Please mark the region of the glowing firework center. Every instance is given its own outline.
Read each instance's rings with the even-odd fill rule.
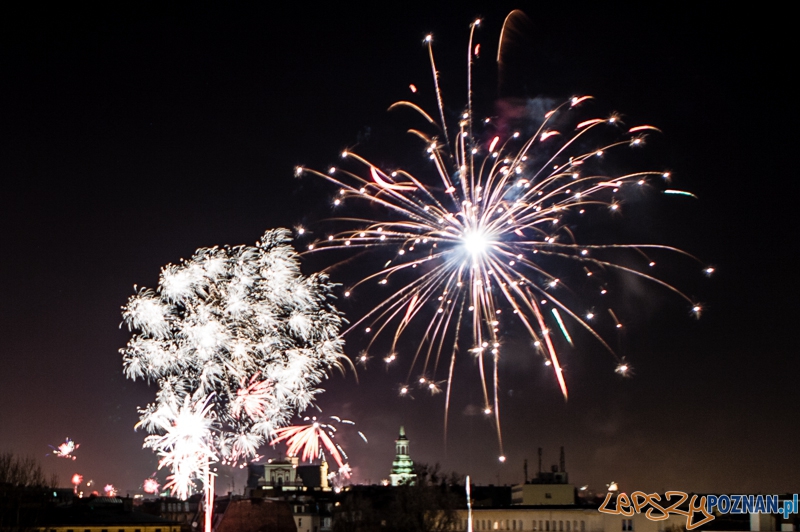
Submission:
[[[479,230],[472,229],[463,233],[462,238],[462,246],[471,257],[476,261],[487,251],[491,243],[486,234]]]

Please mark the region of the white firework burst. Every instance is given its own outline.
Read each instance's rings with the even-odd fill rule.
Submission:
[[[338,332],[343,319],[330,303],[331,285],[323,275],[301,276],[297,255],[287,243],[290,234],[284,230],[268,231],[255,246],[200,248],[190,260],[163,268],[157,290],[139,289],[123,309],[124,321],[135,333],[122,353],[126,377],[158,383],[157,401],[140,410],[140,426],[150,433],[144,443],[161,457],[159,467],[168,467],[172,472],[165,486],[182,498],[188,497],[197,479],[206,484],[210,463],[223,460],[230,465],[256,456],[259,447],[268,441],[294,414],[309,406],[319,391],[317,386],[329,369],[340,364],[343,344]]]

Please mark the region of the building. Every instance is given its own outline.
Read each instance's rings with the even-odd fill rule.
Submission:
[[[158,516],[139,511],[133,506],[133,500],[129,498],[91,497],[82,499],[75,498],[71,505],[54,508],[49,511],[44,519],[44,523],[37,528],[41,532],[182,532],[180,523]]]
[[[273,501],[257,498],[230,501],[219,522],[214,528],[215,532],[260,532],[264,531],[283,532],[296,532],[303,529],[297,527],[289,504],[284,501]]]
[[[455,531],[467,531],[471,520],[471,530],[478,532],[484,530],[550,532],[677,532],[686,530],[687,517],[673,512],[665,519],[656,521],[648,518],[646,512],[638,512],[631,515],[603,513],[599,511],[602,498],[590,497],[579,497],[574,485],[569,483],[569,477],[565,467],[565,454],[562,446],[559,464],[551,467],[550,471],[542,471],[542,448],[539,449],[539,464],[537,473],[533,479],[528,480],[527,462],[525,466],[525,483],[511,487],[511,504],[503,504],[497,494],[500,486],[491,491],[491,497],[478,495],[486,488],[473,487],[472,511],[463,508],[458,510]],[[760,514],[734,516],[717,514],[715,520],[701,526],[700,531],[718,530],[723,531],[787,531],[796,530],[794,522],[781,519],[780,515]],[[689,510],[689,502],[684,502],[680,509],[685,512]],[[791,495],[787,494],[783,499],[790,499]]]
[[[294,527],[297,532],[327,532],[331,530],[333,501],[335,494],[328,481],[328,463],[323,459],[320,464],[300,465],[297,457],[288,457],[284,459],[270,459],[264,464],[248,464],[248,476],[246,496],[253,500],[266,498],[275,501],[279,500],[287,504],[294,522]],[[254,507],[247,510],[247,514],[257,510],[263,513],[264,509]]]
[[[576,487],[568,483],[568,474],[565,467],[565,456],[564,447],[561,447],[559,465],[553,465],[548,473],[542,470],[542,447],[538,451],[538,470],[536,475],[532,480],[527,480],[527,461],[525,465],[525,480],[524,484],[512,486],[512,505],[557,506],[574,505],[576,501]]]
[[[330,489],[328,478],[328,464],[324,459],[319,465],[299,465],[298,457],[288,457],[282,460],[270,459],[264,464],[249,464],[246,496],[263,496],[267,494],[257,492],[292,491],[302,491],[308,488]]]
[[[643,513],[630,517],[603,514],[598,511],[597,506],[583,507],[574,504],[553,506],[526,506],[518,505],[502,508],[473,508],[472,513],[472,530],[477,531],[499,530],[504,531],[565,532],[622,532],[626,531],[645,532],[664,532],[670,530],[682,530],[685,525],[685,517],[673,514],[665,521],[650,521]],[[458,510],[456,531],[467,531],[469,512],[464,509]]]
[[[171,521],[177,522],[181,526],[182,530],[192,530],[192,523],[197,521],[202,511],[203,504],[201,495],[195,494],[185,501],[174,497],[161,497],[157,499],[146,499],[138,501],[140,511],[161,517]],[[136,498],[133,504],[137,504]]]
[[[395,442],[396,446],[396,455],[391,467],[390,482],[391,486],[408,485],[414,485],[416,477],[413,462],[410,457],[409,446],[409,441],[405,433],[404,427],[401,426],[398,438]]]

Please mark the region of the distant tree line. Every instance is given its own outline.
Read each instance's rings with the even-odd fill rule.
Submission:
[[[47,476],[38,461],[31,457],[21,457],[9,452],[0,453],[0,530],[12,532],[31,530],[35,528],[52,498],[52,492],[57,486],[59,478],[55,475]]]
[[[425,464],[415,464],[416,483],[392,488],[373,487],[353,488],[342,499],[333,516],[333,532],[440,532],[451,530],[457,519],[457,510],[465,504],[463,477],[455,473],[443,473],[438,463],[432,466]]]

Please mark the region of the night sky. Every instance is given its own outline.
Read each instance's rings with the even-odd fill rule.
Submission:
[[[417,6],[375,4],[367,10],[318,8],[291,2],[268,8],[199,4],[49,8],[42,4],[0,16],[0,404],[0,451],[34,455],[67,486],[73,472],[132,494],[157,467],[156,455],[141,448],[144,433],[134,431],[138,407],[153,399],[156,389],[124,379],[119,352],[131,334],[121,324],[120,308],[137,286],[156,286],[160,268],[204,246],[254,243],[267,228],[306,226],[323,235],[334,189],[310,178],[294,178],[294,165],[325,169],[345,147],[373,151],[381,163],[410,166],[423,160],[416,141],[395,134],[413,125],[408,114],[385,112],[390,103],[411,97],[409,83],[421,88],[414,100],[436,113],[424,35],[433,31],[447,112],[456,117],[464,105],[467,28],[476,15],[485,18],[476,40],[485,48],[476,66],[475,87],[481,109],[490,114],[498,94],[494,57],[502,19],[515,6],[527,12],[531,25],[518,37],[507,88],[519,96],[560,100],[587,93],[596,97],[587,115],[619,111],[631,123],[652,123],[665,133],[653,136],[644,163],[673,170],[675,188],[693,191],[699,200],[652,195],[632,204],[604,237],[677,246],[699,257],[702,263],[665,256],[663,275],[707,307],[700,321],[691,318],[685,301],[653,285],[624,285],[616,302],[627,332],[604,334],[616,351],[630,361],[636,374],[627,380],[614,373],[615,360],[585,334],[564,355],[570,399],[565,403],[554,379],[520,332],[511,333],[500,372],[506,463],[500,465],[492,422],[474,413],[482,395],[469,359],[459,366],[446,447],[443,442],[443,397],[416,393],[413,400],[396,397],[408,367],[385,372],[378,352],[365,372],[332,375],[319,402],[325,414],[352,418],[371,441],[366,445],[351,431],[341,433],[358,483],[388,478],[398,426],[406,425],[413,459],[470,475],[478,483],[520,483],[525,458],[535,472],[537,448],[543,446],[545,467],[558,462],[558,447],[564,445],[571,482],[600,490],[613,479],[624,489],[732,492],[796,492],[800,487],[796,277],[796,101],[789,83],[794,46],[785,13],[638,5],[629,10],[494,1]],[[67,436],[81,443],[74,462],[44,455]],[[219,491],[243,489],[243,476],[221,468]],[[338,305],[351,320],[367,309],[365,300]],[[363,336],[348,337],[347,353],[355,357],[363,347]],[[330,263],[318,255],[303,262],[307,274]],[[350,282],[347,272],[332,270],[333,281]],[[709,263],[718,269],[709,280],[700,271]]]

